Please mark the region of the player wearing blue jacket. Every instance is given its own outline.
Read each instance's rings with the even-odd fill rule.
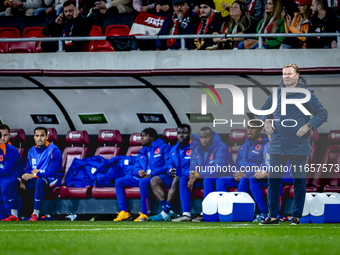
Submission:
[[[46,191],[49,189],[53,189],[61,184],[62,175],[62,157],[61,152],[58,147],[53,144],[51,144],[47,141],[48,137],[46,128],[42,127],[37,127],[34,131],[34,140],[36,145],[29,150],[27,157],[27,164],[25,174],[22,175],[23,183],[25,187],[24,189],[29,193],[34,191],[34,211],[29,221],[38,221],[42,202]],[[18,208],[19,199],[18,190],[20,186],[20,181],[16,179],[9,182],[9,194],[11,210],[17,210]],[[6,221],[11,221],[10,216]]]
[[[167,162],[168,169],[167,174],[158,176],[152,178],[151,182],[151,186],[156,198],[159,200],[162,207],[162,212],[154,216],[149,217],[148,221],[170,221],[178,216],[172,210],[172,204],[174,201],[178,189],[180,177],[190,168],[190,163],[191,159],[192,151],[198,143],[198,137],[196,134],[192,135],[191,132],[191,128],[188,124],[184,124],[177,127],[177,136],[178,140],[177,144],[173,146],[170,152]],[[166,196],[166,194],[165,188],[171,188]]]
[[[113,221],[122,221],[131,220],[131,215],[128,213],[125,195],[125,187],[139,187],[140,189],[142,211],[139,216],[135,221],[147,221],[148,217],[147,215],[148,209],[148,201],[149,194],[148,189],[152,177],[164,174],[167,172],[167,167],[166,163],[171,146],[167,144],[162,140],[158,138],[156,130],[152,128],[145,128],[141,134],[141,140],[143,147],[137,156],[138,160],[132,168],[129,176],[117,179],[115,184],[118,203],[121,210],[118,215]]]
[[[13,146],[3,142],[9,142],[8,141],[9,135],[7,141],[6,140],[6,136],[3,137],[2,134],[5,131],[3,127],[6,125],[0,125],[0,189],[0,218],[3,219],[12,214],[11,213],[9,202],[8,193],[8,183],[12,180],[16,180],[22,175],[23,171],[23,166],[18,152]]]
[[[244,144],[239,148],[235,166],[236,166],[236,173],[231,177],[227,177],[218,179],[216,183],[216,187],[217,191],[227,191],[227,188],[236,188],[237,186],[239,192],[248,192],[249,179],[254,177],[256,170],[260,170],[261,165],[263,161],[264,156],[263,152],[266,143],[268,143],[268,139],[266,135],[261,136],[262,127],[259,126],[262,124],[255,120],[250,122],[247,128],[247,138]]]
[[[194,182],[198,178],[203,181],[203,187],[204,199],[209,193],[214,191],[214,185],[217,179],[215,173],[207,171],[206,170],[211,167],[216,169],[224,167],[229,167],[233,165],[232,158],[227,145],[221,141],[221,137],[217,133],[212,131],[210,127],[202,127],[199,132],[200,144],[197,145],[193,152],[190,169],[187,169],[180,179],[180,196],[183,214],[182,216],[174,220],[176,222],[187,221],[191,221],[190,204],[190,193],[193,187],[199,184]],[[204,217],[199,216],[194,221],[202,221]]]

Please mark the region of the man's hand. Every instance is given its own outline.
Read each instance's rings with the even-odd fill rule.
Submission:
[[[335,40],[331,42],[331,47],[332,49],[337,48],[337,42]]]
[[[228,11],[229,9],[230,11],[230,5],[226,3],[222,3],[222,5],[223,9]]]
[[[20,182],[20,189],[22,190],[26,190],[25,184],[23,182],[21,178],[17,178]]]
[[[170,9],[169,5],[163,5],[161,9],[162,11],[166,12]]]
[[[156,7],[156,12],[158,13],[162,10],[162,6],[159,4],[157,4]]]
[[[139,170],[138,173],[141,178],[143,178],[146,174],[147,173],[143,170]]]
[[[151,175],[149,175],[145,174],[143,178],[142,176],[143,179],[151,177]]]
[[[262,170],[257,170],[254,175],[254,177],[258,179],[262,179],[265,178],[266,174],[267,173]]]
[[[99,7],[101,9],[106,9],[106,3],[103,1],[98,2],[100,3],[96,2],[96,7]]]
[[[33,171],[32,169],[32,174],[36,174],[40,171],[38,169],[34,169]]]
[[[305,135],[309,130],[308,126],[307,125],[306,123],[305,125],[300,128],[297,132],[296,135],[299,137],[301,137]]]
[[[26,181],[30,179],[33,179],[34,177],[34,175],[32,174],[25,173],[27,174],[23,174],[22,177],[23,180]]]
[[[176,168],[171,168],[169,171],[169,172],[172,177],[176,177]]]
[[[80,12],[78,8],[76,7],[75,6],[73,14],[73,18],[77,18],[78,17]]]
[[[150,7],[148,6],[141,6],[140,11],[141,12],[148,12],[150,9]]]
[[[242,177],[245,177],[247,175],[243,172],[237,171],[234,175],[234,176],[235,181],[240,181]]]
[[[188,184],[188,188],[191,192],[192,191],[194,182],[195,182],[195,179],[189,179]]]
[[[62,24],[64,18],[64,14],[62,13],[55,19],[55,23],[58,24]]]
[[[272,125],[272,122],[268,120],[265,120],[264,124],[266,133],[269,134],[270,134],[274,133],[275,129]]]
[[[45,10],[46,15],[48,15],[52,14],[55,10],[55,8],[54,7],[50,7]]]
[[[16,1],[9,2],[9,6],[13,8],[21,8],[23,5],[23,3],[15,0]]]

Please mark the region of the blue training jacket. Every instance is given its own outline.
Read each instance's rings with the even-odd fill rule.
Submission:
[[[257,168],[251,169],[252,166],[256,166],[260,167],[263,161],[265,155],[264,154],[265,145],[267,144],[269,140],[268,141],[267,135],[261,135],[256,142],[251,142],[247,137],[245,143],[239,148],[237,156],[235,165],[237,171],[244,171],[247,177],[253,176],[256,170],[260,170],[260,168]],[[250,168],[245,168],[248,167]]]
[[[32,147],[29,151],[27,157],[27,164],[25,173],[30,173],[34,169],[38,169],[37,178],[45,178],[49,177],[58,178],[62,178],[63,175],[62,170],[62,155],[60,149],[56,145],[46,142],[46,146],[40,148],[36,146]]]
[[[276,109],[273,114],[273,119],[278,119],[274,123],[275,131],[271,136],[270,149],[268,153],[278,155],[293,155],[310,156],[310,132],[307,132],[304,136],[300,137],[296,136],[297,131],[304,125],[309,122],[312,126],[314,130],[323,124],[327,120],[328,114],[327,110],[323,106],[315,95],[313,90],[308,87],[308,84],[299,79],[299,81],[296,88],[304,88],[311,92],[311,98],[307,103],[302,104],[309,112],[313,113],[314,117],[306,116],[304,114],[295,104],[288,104],[286,107],[286,116],[281,116],[281,89],[286,86],[281,81],[277,96],[278,104]],[[294,127],[283,127],[280,122],[285,119],[294,119],[298,124]],[[286,99],[300,99],[305,98],[305,94],[301,93],[287,93]],[[266,110],[271,108],[273,99],[271,94],[263,106],[261,110]],[[296,123],[292,121],[287,121],[283,124],[292,126]],[[261,120],[270,119],[266,114],[259,117]]]
[[[221,141],[221,137],[218,133],[214,132],[214,135],[212,143],[205,152],[201,144],[197,145],[194,151],[191,163],[190,169],[185,172],[185,176],[189,177],[189,171],[195,171],[197,166],[200,168],[200,171],[196,171],[199,173],[200,177],[219,177],[228,173],[226,172],[217,172],[211,173],[207,170],[207,166],[208,167],[214,166],[216,171],[219,167],[228,166],[232,166],[234,165],[231,154],[227,145]]]
[[[138,180],[140,179],[138,172],[139,170],[143,170],[152,177],[165,174],[167,173],[167,165],[166,163],[169,156],[169,151],[170,153],[171,146],[167,144],[161,139],[158,139],[151,143],[151,146],[144,146],[141,150],[138,155],[138,159],[133,167],[133,177]],[[149,173],[148,168],[152,171]],[[150,162],[148,161],[150,157]]]
[[[192,152],[199,143],[199,137],[197,134],[193,134],[191,139],[189,143],[185,146],[182,146],[179,142],[171,148],[169,156],[167,163],[168,167],[167,173],[170,175],[169,170],[172,168],[176,168],[176,174],[177,176],[181,176],[183,175],[190,170],[190,164]]]
[[[3,177],[13,176],[17,178],[21,178],[22,174],[24,173],[23,166],[21,161],[20,156],[17,150],[14,146],[7,144],[2,143],[1,145],[0,143],[0,178]]]

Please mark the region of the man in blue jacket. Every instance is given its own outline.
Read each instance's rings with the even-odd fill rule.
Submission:
[[[198,15],[193,12],[189,7],[185,0],[172,0],[173,8],[174,12],[169,14],[165,19],[163,24],[158,34],[159,35],[165,35],[196,34],[197,29],[200,22]],[[181,48],[181,39],[170,39],[166,40],[155,40],[155,50],[164,50],[169,49],[176,50]],[[193,39],[185,39],[185,45],[187,49],[193,42]]]
[[[17,180],[22,175],[23,171],[23,167],[18,151],[12,145],[8,144],[9,134],[9,130],[8,126],[4,125],[0,125],[0,186],[1,190],[0,197],[0,213],[0,217],[2,220],[8,216],[15,221],[19,221],[18,212],[12,211],[10,209],[8,194],[8,183],[13,180]],[[8,131],[8,134],[4,136],[2,135]],[[14,217],[13,213],[17,216]]]
[[[159,200],[162,207],[162,212],[154,216],[149,217],[149,221],[169,221],[173,219],[177,216],[172,210],[172,204],[174,201],[178,189],[180,177],[190,168],[190,163],[192,151],[198,143],[198,136],[196,135],[192,136],[191,132],[191,128],[188,124],[184,124],[177,127],[177,136],[178,140],[177,144],[173,146],[170,152],[169,157],[167,163],[168,167],[167,174],[153,177],[151,181],[151,185],[153,192],[158,200]],[[170,188],[167,196],[164,186]]]
[[[326,110],[315,95],[313,90],[309,88],[306,82],[299,78],[299,69],[297,65],[293,63],[289,63],[283,67],[283,80],[277,92],[277,107],[273,114],[274,115],[272,121],[267,115],[259,116],[264,122],[266,132],[271,135],[271,139],[269,151],[270,157],[270,167],[280,167],[285,166],[288,160],[292,165],[292,173],[294,185],[294,201],[291,225],[295,225],[299,224],[299,218],[301,218],[305,199],[306,188],[304,167],[306,163],[307,156],[310,156],[310,129],[315,130],[327,120],[328,114]],[[275,225],[280,224],[277,218],[279,207],[279,191],[282,175],[282,171],[269,171],[268,182],[268,195],[269,219],[259,224],[264,225],[272,224]],[[306,94],[298,90],[306,90],[311,96],[308,102],[303,104],[286,104],[286,115],[281,115],[281,95],[283,90],[288,89],[297,91],[289,92],[285,95],[288,101],[306,98]],[[273,97],[272,93],[263,106],[261,110],[267,110],[272,107]],[[310,115],[304,115],[303,108],[315,117],[310,118]]]
[[[62,174],[62,154],[58,147],[48,142],[48,133],[46,128],[42,127],[37,127],[34,131],[34,140],[36,145],[29,150],[27,157],[27,161],[26,170],[22,177],[25,191],[34,192],[34,210],[29,220],[30,221],[38,221],[39,219],[40,210],[45,192],[49,189],[53,189],[61,184]],[[19,199],[18,190],[20,186],[20,181],[17,179],[13,179],[9,184],[9,195],[11,210],[18,210]],[[8,221],[12,221],[13,217],[10,219],[11,216],[4,220]]]
[[[197,179],[203,180],[203,193],[204,199],[209,193],[214,191],[214,185],[216,181],[216,176],[222,174],[216,170],[225,167],[229,167],[233,165],[232,158],[227,145],[221,141],[221,137],[209,127],[202,127],[199,132],[200,144],[196,146],[193,152],[193,156],[191,161],[190,168],[185,171],[183,176],[180,179],[180,196],[183,214],[182,216],[174,220],[176,222],[187,221],[191,221],[190,204],[190,193]],[[196,221],[203,221],[203,216],[201,215],[194,219]],[[213,169],[216,171],[210,171],[207,169]]]
[[[167,144],[162,140],[158,138],[156,130],[152,128],[145,128],[141,134],[141,140],[143,147],[137,156],[138,160],[132,168],[129,176],[117,179],[115,184],[118,203],[121,210],[118,215],[113,221],[126,221],[131,220],[131,215],[128,213],[125,195],[125,187],[139,187],[140,189],[142,211],[139,216],[135,221],[147,221],[148,219],[147,212],[148,214],[148,201],[149,193],[148,189],[152,177],[166,174],[167,170],[166,162],[168,157],[171,146]]]
[[[264,156],[264,148],[267,142],[268,144],[268,139],[266,135],[261,135],[262,128],[261,126],[261,122],[257,120],[251,120],[247,128],[247,138],[244,144],[239,148],[235,166],[236,166],[236,173],[231,177],[226,177],[218,179],[216,183],[216,187],[217,191],[227,191],[227,188],[236,188],[237,186],[239,192],[248,192],[249,183],[249,179],[254,177],[255,172],[260,169]]]

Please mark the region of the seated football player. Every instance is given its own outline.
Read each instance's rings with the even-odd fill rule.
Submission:
[[[195,185],[196,188],[198,184],[194,185],[196,181],[201,182],[203,181],[203,193],[204,199],[209,193],[214,191],[214,185],[217,179],[215,175],[205,171],[208,167],[213,166],[216,168],[220,167],[233,165],[232,158],[227,145],[221,141],[221,137],[209,127],[204,127],[200,129],[199,134],[200,144],[197,145],[193,152],[190,168],[184,173],[180,179],[180,196],[183,213],[181,217],[172,220],[176,222],[187,221],[191,221],[190,204],[190,193]],[[203,221],[203,216],[201,215],[196,218],[192,221]],[[196,167],[199,167],[203,171],[195,171]]]
[[[178,140],[177,144],[173,146],[170,152],[169,157],[167,162],[168,168],[167,174],[153,177],[151,183],[152,190],[155,196],[159,201],[162,207],[162,212],[154,216],[149,217],[148,221],[169,221],[177,217],[177,214],[173,212],[172,207],[176,195],[178,190],[179,182],[180,178],[190,167],[191,153],[193,149],[198,142],[198,136],[195,134],[192,140],[191,127],[188,125],[184,124],[177,127],[177,136]],[[170,188],[170,189],[167,195],[165,188]]]
[[[233,177],[219,178],[216,183],[216,187],[217,191],[224,191],[226,192],[228,188],[238,188],[238,192],[248,192],[249,182],[250,178],[257,178],[256,170],[259,170],[264,158],[264,146],[268,143],[268,139],[265,135],[261,136],[262,127],[261,126],[261,122],[256,120],[252,120],[249,124],[247,128],[247,138],[244,144],[239,148],[235,166],[236,166],[236,172]]]
[[[113,221],[127,221],[132,220],[130,213],[128,212],[125,194],[125,187],[139,187],[140,189],[142,212],[139,213],[139,217],[133,221],[147,221],[149,190],[150,182],[153,177],[166,174],[167,170],[167,166],[166,163],[171,146],[167,144],[162,140],[158,138],[156,130],[152,128],[145,128],[141,134],[141,140],[143,147],[137,156],[138,160],[132,168],[129,175],[125,177],[117,179],[115,184],[118,203],[121,210],[118,215]]]
[[[61,152],[57,146],[48,142],[48,133],[46,128],[42,127],[37,127],[34,131],[34,140],[36,145],[28,151],[27,160],[26,171],[21,177],[24,185],[23,187],[26,191],[28,193],[34,192],[34,210],[29,220],[30,221],[38,221],[43,198],[46,192],[53,189],[61,184],[62,176],[62,156]],[[20,181],[16,179],[9,182],[9,195],[11,210],[18,210],[19,198],[18,190],[20,186]],[[16,217],[12,215],[5,220],[11,221],[10,217]]]

